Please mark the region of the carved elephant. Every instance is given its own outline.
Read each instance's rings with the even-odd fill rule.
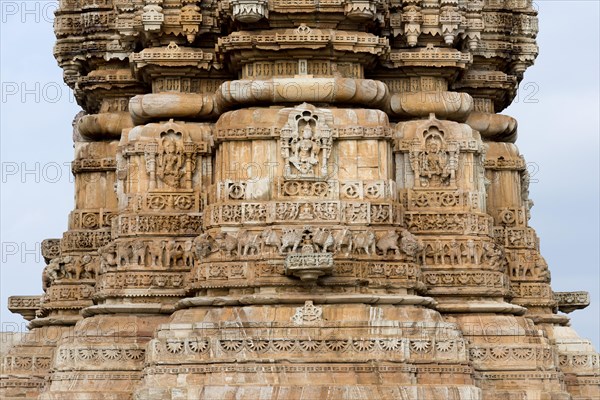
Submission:
[[[375,233],[371,230],[367,230],[356,233],[353,238],[354,250],[356,254],[360,254],[361,251],[368,255],[375,254],[376,252],[376,238]]]
[[[398,234],[395,230],[388,230],[378,241],[377,239],[376,247],[381,253],[381,255],[385,256],[390,252],[388,251],[393,251],[395,255],[400,255],[400,250],[398,244],[398,240],[400,236]]]

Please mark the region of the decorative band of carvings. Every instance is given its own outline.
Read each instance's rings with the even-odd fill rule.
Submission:
[[[109,272],[101,275],[97,285],[97,290],[100,291],[115,289],[181,289],[184,284],[186,272],[167,272],[163,271],[159,272],[141,271],[129,271],[125,272]]]
[[[294,285],[296,281],[288,279],[285,275],[285,263],[251,262],[212,262],[200,264],[193,270],[191,288],[206,288],[274,285]],[[331,275],[322,279],[321,284],[328,285],[355,283],[356,279],[370,280],[369,286],[380,284],[392,287],[399,286],[409,288],[420,287],[420,278],[421,274],[419,266],[411,263],[391,262],[347,261],[341,261],[335,260]]]
[[[87,172],[114,172],[117,166],[115,158],[107,158],[105,159],[79,159],[72,162],[71,168],[73,173],[75,174]]]
[[[202,226],[202,215],[194,214],[182,214],[170,215],[166,214],[156,215],[145,215],[119,215],[117,218],[117,231],[120,236],[155,235],[155,234],[170,235],[198,235]]]
[[[522,372],[475,372],[474,377],[477,380],[485,381],[486,380],[500,380],[504,381],[509,380],[527,380],[525,381],[536,380],[555,381],[560,380],[563,376],[562,374],[553,372],[545,372],[526,371]]]
[[[463,234],[488,235],[492,232],[493,218],[486,214],[464,213],[441,213],[405,212],[404,219],[405,225],[407,229],[414,233],[433,234],[431,233],[450,234]]]
[[[150,366],[144,369],[145,375],[174,374],[202,374],[225,373],[318,373],[348,373],[352,372],[367,373],[403,373],[414,374],[419,371],[419,367],[414,365],[370,365],[362,363],[357,365],[316,364],[312,363],[308,365],[304,364],[285,365],[261,364],[249,364],[232,363],[234,364],[214,365],[178,366]],[[471,373],[470,369],[466,367],[456,367],[456,373]]]
[[[102,210],[98,211],[92,210],[73,210],[70,215],[70,229],[81,229],[92,230],[102,228],[110,228],[112,219],[116,216],[116,210]]]
[[[142,208],[151,211],[197,213],[202,211],[204,207],[204,203],[200,198],[199,193],[189,193],[155,192],[151,192],[140,197]],[[131,201],[135,201],[133,198]]]
[[[552,292],[551,287],[548,283],[541,283],[519,282],[512,282],[511,288],[514,293],[515,297],[520,298],[526,299],[533,298],[542,298],[547,299],[553,303],[555,303]]]
[[[495,170],[510,170],[521,171],[526,170],[526,164],[525,159],[521,157],[522,158],[510,159],[485,159],[484,165],[486,169]]]
[[[317,181],[286,179],[281,178],[274,182],[274,190],[277,194],[277,199],[303,199],[310,198],[334,200],[358,200],[377,201],[394,200],[396,196],[396,186],[393,181],[383,180],[364,180],[342,181],[334,179]],[[255,197],[250,185],[248,181],[238,181],[226,180],[216,185],[217,199],[223,201],[246,201]]]
[[[394,66],[402,66],[406,64],[411,65],[411,63],[416,61],[443,62],[447,64],[452,62],[463,66],[472,63],[472,54],[463,52],[457,50],[451,51],[428,51],[426,50],[417,52],[411,51],[394,50],[390,52],[390,61],[394,62]]]
[[[54,302],[73,301],[86,300],[90,299],[92,294],[94,291],[94,287],[86,284],[76,285],[60,285],[61,281],[59,280],[54,282],[54,284],[48,288],[46,293],[43,298],[44,307],[47,307],[49,302],[56,303]]]
[[[148,142],[142,141],[137,142],[129,143],[122,148],[122,154],[127,157],[139,155],[146,155],[148,151]],[[195,141],[186,143],[186,153],[196,156],[200,154],[210,154],[213,148],[212,144],[207,142],[201,141]],[[210,133],[210,129],[207,125],[206,130]]]
[[[296,359],[301,360],[306,358],[309,353],[316,363],[320,360],[335,357],[338,361],[364,359],[372,359],[375,355],[398,362],[427,359],[462,362],[467,362],[467,357],[464,340],[413,339],[393,337],[369,337],[316,339],[312,337],[299,338],[281,337],[283,338],[271,337],[241,338],[198,337],[163,339],[154,339],[151,343],[152,354],[147,362],[159,361],[164,362],[173,360],[209,360],[213,362],[221,359],[234,361],[237,354],[261,354],[261,357],[269,357],[274,358],[280,356],[288,360]]]
[[[78,14],[57,14],[55,21],[55,28],[57,36],[61,37],[71,35],[91,34],[109,31],[116,21],[117,17],[112,9],[102,9],[101,6],[97,6],[90,10],[86,9],[80,9]]]
[[[75,368],[83,370],[90,369],[97,369],[97,365],[101,364],[103,368],[110,369],[131,369],[132,366],[138,365],[144,361],[145,355],[145,349],[138,347],[122,347],[113,346],[109,347],[68,348],[61,348],[57,349],[55,357],[55,367],[59,370],[67,371]]]
[[[177,76],[153,77],[152,83],[153,93],[170,92],[193,93],[213,93],[226,81],[223,79],[213,79],[203,78],[199,79],[185,75],[179,75]],[[208,60],[214,60],[214,54],[209,52],[205,52],[194,47],[193,52],[189,52],[174,44],[170,44],[166,49],[155,48],[142,50],[142,53],[132,53],[132,59],[139,63],[147,61],[156,62],[157,60],[164,61],[173,61],[180,64],[180,57],[184,54],[188,61],[192,58],[200,62],[204,62]]]
[[[445,209],[456,209],[462,211],[474,211],[479,209],[480,200],[478,193],[470,192],[465,192],[461,190],[429,190],[425,191],[421,190],[407,190],[402,195],[402,203],[405,208],[409,210],[420,209],[425,209],[430,207],[437,208],[442,207]]]
[[[461,153],[470,152],[476,152],[478,153],[483,152],[483,143],[479,140],[453,140],[453,143],[456,143],[458,149]],[[394,151],[406,153],[411,151],[415,144],[414,139],[396,139],[394,145]],[[453,93],[451,92],[433,92],[434,96],[439,96],[444,97],[444,94]],[[416,93],[415,95],[420,96],[425,94]]]
[[[241,77],[244,79],[265,79],[271,76],[275,76],[288,78],[293,77],[301,73],[315,77],[325,77],[335,75],[344,78],[364,78],[363,66],[358,62],[348,62],[338,61],[309,59],[301,62],[297,60],[285,59],[276,59],[272,61],[263,60],[244,63]],[[251,4],[255,6],[261,3],[267,6],[267,0],[232,0],[229,4],[238,4],[244,8]],[[332,2],[328,0],[318,2],[319,11],[327,10],[330,6],[324,4]],[[313,12],[316,11],[316,1],[313,0]],[[304,1],[300,0],[294,2],[299,5]],[[348,0],[346,4],[350,4],[353,0]],[[361,2],[362,6],[370,2]],[[374,8],[373,0],[370,1]],[[339,12],[344,10],[338,8]]]
[[[519,362],[534,361],[552,362],[554,358],[554,355],[550,347],[536,347],[532,346],[522,347],[515,347],[498,345],[496,346],[485,347],[479,346],[470,346],[469,351],[469,356],[471,360],[476,362],[485,361],[495,362],[502,361],[515,361]]]
[[[562,353],[564,354],[559,354],[559,364],[563,372],[580,372],[584,369],[591,369],[597,372],[600,365],[600,355],[596,353],[570,353],[566,354]]]
[[[332,229],[306,225],[287,225],[272,227],[255,227],[233,231],[213,230],[203,233],[194,240],[196,247],[196,259],[206,262],[242,260],[263,260],[274,262],[284,258],[287,254],[326,253],[332,254],[341,261],[349,260],[372,261],[407,261],[412,262],[422,257],[423,244],[407,230],[391,227],[374,229],[355,226]]]
[[[584,385],[588,385],[596,387],[600,386],[600,377],[592,377],[578,376],[574,374],[570,374],[564,377],[565,382],[567,386],[578,385],[576,386]]]
[[[527,227],[512,227],[494,226],[492,235],[497,243],[504,246],[509,249],[539,249],[539,240],[534,229]]]
[[[301,47],[308,46],[313,49],[322,48],[329,45],[335,50],[346,51],[357,53],[383,54],[389,45],[388,38],[352,31],[344,31],[328,29],[318,29],[312,30],[304,25],[293,31],[261,31],[257,36],[246,32],[236,32],[218,39],[217,51],[224,53],[254,47],[271,50],[279,50],[283,46]]]
[[[111,233],[107,231],[68,231],[63,234],[61,242],[61,252],[80,251],[87,251],[96,250],[100,247],[104,246],[110,242],[111,238]]]
[[[281,134],[281,129],[276,127],[255,127],[250,126],[242,128],[234,128],[218,129],[216,132],[216,140],[224,141],[227,140],[250,140],[255,138],[259,139],[272,138],[279,138]],[[383,126],[373,127],[351,126],[346,126],[337,128],[333,127],[331,129],[332,137],[343,139],[368,138],[391,138],[393,130],[389,127]]]
[[[43,388],[46,384],[46,379],[41,377],[34,377],[30,375],[27,375],[26,379],[15,377],[10,377],[4,378],[0,382],[0,389],[5,388],[39,388]]]
[[[124,380],[131,382],[137,382],[141,380],[143,376],[142,373],[130,372],[125,373],[113,372],[78,372],[74,373],[66,372],[53,372],[50,378],[52,382],[63,381],[75,382],[78,381],[109,381],[107,382]]]
[[[402,214],[400,204],[392,203],[325,201],[303,201],[291,202],[273,201],[275,202],[251,203],[232,203],[211,205],[207,207],[206,218],[208,226],[218,226],[232,224],[256,223],[263,224],[281,222],[323,222],[357,224],[387,224],[400,223]]]
[[[423,272],[423,282],[431,289],[444,287],[462,289],[466,287],[479,288],[485,291],[491,288],[502,289],[508,289],[508,279],[504,273],[492,271],[473,272],[465,271],[437,271],[435,272]]]
[[[11,372],[13,373],[20,372],[44,372],[49,369],[51,361],[50,357],[33,356],[23,355],[16,355],[12,356],[6,356],[3,360],[3,373]]]

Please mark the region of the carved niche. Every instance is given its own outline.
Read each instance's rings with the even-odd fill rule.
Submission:
[[[324,110],[319,110],[305,103],[296,108],[289,114],[287,123],[281,130],[280,142],[282,159],[284,159],[284,179],[317,180],[327,180],[329,170],[328,162],[331,156],[333,141],[332,131],[328,124],[333,117]]]
[[[413,142],[409,155],[410,163],[415,176],[415,184],[424,187],[456,187],[456,173],[458,165],[459,148],[459,143],[446,140],[444,131],[436,123],[432,123],[423,132],[421,140]]]
[[[145,148],[146,169],[149,176],[149,189],[169,190],[192,189],[192,177],[196,161],[194,156],[196,151],[195,145],[181,126],[170,121],[164,125],[157,142],[147,144]]]

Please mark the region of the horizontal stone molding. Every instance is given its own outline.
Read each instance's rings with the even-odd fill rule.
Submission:
[[[62,345],[56,350],[53,368],[58,371],[62,371],[77,370],[81,371],[90,370],[96,370],[98,365],[102,365],[103,370],[117,370],[121,371],[134,370],[139,370],[140,364],[144,362],[145,356],[145,349],[139,345],[123,345],[114,343],[110,346],[104,346],[100,345],[96,346],[82,347],[70,346]]]
[[[115,158],[105,158],[101,159],[78,159],[74,160],[71,164],[71,169],[74,175],[75,174],[90,172],[114,172],[117,168],[117,164]]]
[[[514,143],[517,138],[517,127],[518,125],[516,119],[509,116],[498,114],[478,112],[471,112],[466,122],[472,129],[479,131],[483,138],[494,141]]]
[[[97,285],[97,290],[102,291],[114,289],[146,289],[148,290],[155,289],[159,290],[164,289],[179,289],[183,288],[185,280],[185,272],[149,271],[125,271],[123,272],[107,272],[101,276]]]
[[[282,359],[294,362],[304,360],[308,356],[315,362],[326,362],[335,359],[339,362],[366,361],[374,357],[383,362],[410,362],[427,360],[459,363],[467,361],[466,345],[464,339],[414,338],[400,338],[393,334],[382,336],[369,334],[358,327],[353,329],[359,336],[317,335],[311,331],[310,335],[290,336],[289,332],[284,336],[280,336],[274,331],[267,337],[256,336],[250,329],[245,338],[236,337],[227,332],[210,336],[206,336],[179,338],[153,339],[149,345],[151,351],[146,362],[179,363],[233,362],[240,357],[251,357],[255,354],[275,360]],[[343,332],[338,330],[338,335]]]
[[[469,346],[469,356],[476,369],[485,371],[486,370],[494,371],[501,370],[513,370],[516,368],[524,369],[551,368],[555,365],[555,355],[551,347],[529,344],[526,346],[515,346],[509,345],[497,344],[492,346],[485,346],[473,345]]]
[[[298,282],[285,276],[285,266],[282,258],[279,262],[242,261],[238,262],[212,262],[202,263],[194,268],[189,283],[190,287],[197,289],[249,287],[274,286],[295,286]],[[416,264],[388,261],[348,261],[336,258],[329,275],[319,278],[319,284],[326,287],[337,286],[354,286],[358,278],[373,289],[384,287],[391,291],[395,290],[410,289],[421,291],[425,289],[421,281],[420,269]]]
[[[164,93],[159,93],[140,95],[134,97],[130,100],[129,109],[133,122],[137,125],[143,124],[153,120],[184,119],[206,119],[220,115],[218,101],[213,94],[177,93],[166,92]]]
[[[163,213],[161,214],[139,214],[135,215],[129,214],[119,215],[117,218],[117,234],[121,237],[144,235],[155,235],[164,234],[176,236],[186,236],[199,234],[202,226],[202,215],[197,213],[185,214],[173,214]]]
[[[431,92],[422,92],[395,94],[390,97],[389,106],[391,114],[399,117],[408,118],[426,118],[433,114],[439,118],[462,122],[466,121],[469,115],[473,110],[474,105],[472,97],[466,93],[442,91],[433,91]]]
[[[527,311],[526,308],[511,303],[490,301],[467,301],[453,302],[451,300],[443,303],[439,303],[436,307],[440,312],[447,313],[493,313],[504,314],[523,315]]]
[[[82,316],[86,318],[96,315],[117,314],[171,314],[174,310],[174,305],[165,303],[155,303],[146,302],[142,303],[109,304],[95,305],[90,306],[82,310]],[[123,297],[118,295],[117,295],[117,297]]]
[[[51,364],[51,358],[47,356],[20,354],[16,355],[11,355],[7,356],[2,359],[2,373],[4,374],[8,373],[15,374],[21,373],[21,374],[33,372],[38,374],[47,372]]]
[[[231,296],[205,297],[198,297],[182,299],[177,303],[176,308],[180,309],[194,307],[217,306],[261,305],[284,304],[303,304],[307,301],[312,301],[316,304],[384,304],[407,305],[419,305],[429,307],[434,307],[437,303],[431,298],[412,295],[381,295],[357,294],[335,295],[294,295],[274,294],[272,295],[253,295]]]
[[[217,117],[223,112],[234,107],[259,104],[314,103],[347,104],[360,105],[383,110],[392,115],[405,118],[426,118],[433,114],[440,118],[462,122],[466,121],[474,106],[472,97],[466,93],[439,91],[405,93],[391,95],[386,84],[377,80],[349,78],[318,78],[298,76],[294,78],[272,78],[265,80],[239,80],[223,82],[214,94],[179,93],[173,92],[155,93],[135,96],[130,100],[129,109],[134,123],[138,125],[152,121],[171,118],[190,119],[209,119]]]
[[[383,225],[400,224],[402,214],[399,203],[375,201],[354,202],[331,200],[321,200],[317,201],[287,201],[253,202],[236,203],[232,202],[208,205],[205,212],[205,227],[247,224],[296,223],[302,224],[320,222],[355,224],[365,225],[366,224]]]
[[[110,242],[111,238],[111,232],[102,230],[72,230],[64,233],[61,242],[61,253],[76,251],[95,251],[100,247],[104,246]]]
[[[115,112],[113,113],[103,113],[87,115],[82,116],[78,121],[76,127],[77,130],[82,137],[93,140],[119,139],[123,129],[131,128],[134,126],[130,112]]]
[[[558,361],[562,371],[566,373],[574,373],[581,376],[585,371],[598,373],[598,368],[600,368],[600,354],[588,352],[570,352],[568,353],[560,353],[558,357]]]

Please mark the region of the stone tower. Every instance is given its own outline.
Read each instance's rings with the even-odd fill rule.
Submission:
[[[32,321],[28,337],[3,357],[0,393],[4,398],[77,399],[321,399],[582,400],[600,397],[599,357],[589,342],[578,337],[563,314],[588,305],[587,292],[553,293],[548,266],[540,254],[538,237],[528,223],[531,205],[525,161],[516,147],[517,122],[499,113],[511,103],[523,74],[536,58],[537,17],[530,0],[204,0],[61,0],[55,22],[57,41],[54,54],[83,111],[74,120],[76,202],[63,238],[44,241],[43,297],[12,297],[10,307]]]

